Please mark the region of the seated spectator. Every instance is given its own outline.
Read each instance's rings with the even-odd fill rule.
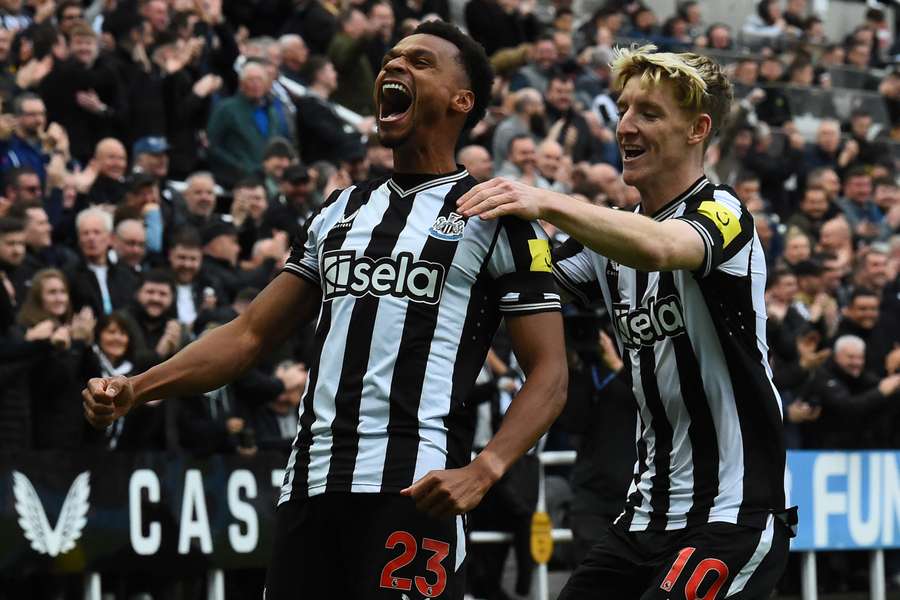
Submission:
[[[864,167],[858,166],[851,169],[845,174],[843,196],[837,200],[837,205],[847,220],[855,236],[867,241],[876,240],[885,240],[892,234],[884,217],[872,197],[872,182],[871,177]]]
[[[457,163],[462,164],[473,178],[479,183],[485,182],[493,177],[493,162],[490,154],[483,146],[477,145],[469,145],[461,149],[457,155]]]
[[[759,73],[759,63],[754,58],[744,58],[735,63],[733,76],[731,78],[734,88],[734,98],[737,100],[744,99],[752,90],[757,89]]]
[[[733,50],[734,44],[731,28],[727,24],[721,23],[715,23],[708,28],[705,35],[706,41],[706,47],[715,50]]]
[[[202,241],[198,231],[190,227],[184,227],[173,234],[168,255],[169,266],[176,279],[176,301],[177,317],[179,322],[191,327],[201,311],[214,309],[220,301],[224,301],[224,292],[216,289],[213,282],[209,281],[201,272],[203,260]]]
[[[78,256],[64,244],[52,244],[52,228],[45,210],[39,201],[21,201],[12,207],[7,215],[11,218],[20,220],[24,223],[25,243],[25,255],[22,264],[16,271],[14,281],[18,297],[23,298],[31,284],[31,280],[35,273],[45,268],[56,268],[64,271],[74,265],[78,260]]]
[[[506,160],[497,173],[497,177],[504,177],[515,180],[544,189],[550,189],[550,184],[541,175],[537,169],[535,146],[533,139],[528,135],[520,135],[515,137],[510,141]]]
[[[880,309],[881,299],[879,293],[862,287],[858,287],[851,293],[849,303],[842,309],[842,317],[835,334],[835,338],[839,338],[845,335],[853,335],[858,337],[866,343],[865,361],[865,369],[872,373],[883,376],[886,371],[886,358],[897,346],[900,341],[900,335],[895,328],[886,326],[890,318],[882,318]]]
[[[574,84],[568,77],[562,74],[556,74],[550,79],[545,97],[546,103],[546,118],[548,137],[552,137],[564,147],[574,163],[593,159],[595,145],[590,129],[586,120],[576,109],[574,102]]]
[[[337,72],[338,76],[337,87],[333,94],[334,101],[364,116],[372,115],[373,109],[372,90],[374,86],[375,76],[366,54],[367,48],[375,36],[374,28],[361,11],[351,8],[341,14],[338,18],[340,29],[332,40],[328,50],[328,56]]]
[[[527,42],[533,42],[539,32],[539,24],[535,16],[526,5],[506,0],[472,0],[465,5],[465,22],[470,35],[483,46],[489,58],[503,48],[513,48]],[[402,13],[397,11],[398,19],[402,20]]]
[[[784,265],[792,270],[797,264],[810,258],[812,254],[812,243],[809,237],[805,233],[798,229],[794,229],[788,231],[785,237],[785,244],[784,251],[781,258]]]
[[[152,365],[164,361],[184,347],[191,340],[187,327],[178,322],[176,303],[176,283],[174,278],[167,270],[155,269],[145,273],[135,296],[135,302],[128,311],[142,337],[145,355],[139,358]]]
[[[744,34],[758,39],[757,45],[767,40],[773,40],[780,37],[789,31],[789,26],[783,17],[780,0],[759,0],[756,6],[756,12],[750,14],[744,24],[743,29]]]
[[[559,54],[552,36],[541,36],[532,46],[529,53],[529,62],[518,70],[511,78],[509,87],[510,91],[516,91],[527,88],[535,89],[542,94],[546,93],[549,79],[557,65]]]
[[[308,84],[308,94],[298,99],[297,124],[297,131],[301,146],[302,160],[308,164],[321,160],[326,160],[336,165],[349,149],[360,144],[360,134],[336,113],[335,104],[330,99],[338,87],[338,74],[331,62],[326,57],[314,56],[307,61],[303,72]],[[365,120],[363,126],[371,125],[371,121]]]
[[[788,67],[787,71],[788,77],[788,84],[799,87],[808,88],[814,85],[815,81],[815,74],[812,62],[807,57],[797,57]]]
[[[88,167],[89,172],[96,173],[96,177],[91,183],[87,192],[87,202],[92,205],[115,205],[124,197],[127,190],[125,178],[127,170],[128,159],[125,147],[120,141],[114,138],[104,138],[99,141],[96,146],[93,159]]]
[[[760,120],[774,127],[780,127],[792,119],[792,109],[788,98],[783,89],[784,84],[782,80],[785,68],[777,56],[766,56],[761,63],[759,72],[760,76],[759,84],[765,93],[765,97],[755,106],[755,112]]]
[[[86,430],[82,414],[81,390],[87,377],[91,377],[90,364],[86,359],[90,352],[95,323],[94,313],[87,306],[77,313],[73,312],[67,280],[61,271],[49,269],[36,273],[17,317],[25,341],[43,342],[44,358],[36,362],[29,379],[32,414],[34,449],[75,449],[84,442]]]
[[[209,141],[209,162],[217,181],[229,187],[239,178],[254,173],[261,161],[268,140],[276,136],[294,140],[293,126],[285,109],[269,95],[272,83],[265,66],[249,61],[241,68],[239,93],[218,103],[211,114],[207,130]]]
[[[656,14],[647,6],[639,6],[631,15],[631,28],[626,31],[625,35],[629,37],[643,39],[653,41],[658,36],[659,32]]]
[[[881,158],[890,153],[888,148],[881,140],[873,139],[874,127],[872,116],[867,110],[857,109],[852,112],[850,118],[850,130],[851,140],[855,142],[858,149],[853,162],[867,166],[872,166],[880,162]]]
[[[71,287],[72,303],[77,311],[89,306],[95,315],[109,314],[114,310],[127,307],[130,303],[138,286],[138,278],[128,267],[110,262],[108,255],[111,246],[112,226],[112,216],[107,212],[98,208],[90,208],[79,213],[76,223],[81,260],[68,270],[67,277]]]
[[[852,158],[851,154],[846,145],[841,144],[840,122],[834,119],[823,119],[818,125],[814,144],[809,145],[805,151],[804,162],[806,170],[811,171],[818,168],[829,168],[835,170],[842,170],[847,167]]]
[[[499,169],[506,159],[510,142],[514,137],[522,135],[531,135],[541,139],[546,133],[546,126],[544,118],[545,110],[544,101],[539,92],[531,88],[524,88],[515,93],[512,107],[514,112],[502,120],[495,128],[492,145],[492,152],[495,169]]]
[[[897,393],[900,388],[900,374],[896,373],[882,378],[864,369],[866,343],[861,339],[851,334],[836,339],[834,346],[834,355],[817,373],[806,395],[807,402],[822,406],[821,417],[807,429],[805,437],[809,442],[807,447],[848,450],[885,448],[890,439],[893,416],[899,408],[900,397]]]

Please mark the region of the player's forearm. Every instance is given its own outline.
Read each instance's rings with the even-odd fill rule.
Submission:
[[[156,399],[195,395],[219,388],[241,374],[257,360],[261,345],[253,335],[242,328],[240,318],[206,333],[203,337],[189,345],[166,361],[131,379],[137,405]]]
[[[501,426],[489,443],[475,460],[490,476],[493,482],[499,479],[517,459],[530,449],[549,428],[563,409],[566,400],[568,376],[564,360],[537,366],[531,373],[504,416]]]
[[[553,193],[546,196],[541,207],[542,218],[570,235],[587,247],[621,264],[641,270],[667,270],[681,266],[672,264],[672,259],[677,256],[676,248],[677,242],[664,225],[644,216],[624,211],[611,209],[577,201],[565,195]]]

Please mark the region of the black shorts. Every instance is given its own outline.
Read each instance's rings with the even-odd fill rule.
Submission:
[[[621,600],[711,600],[728,598],[732,600],[754,600],[768,598],[779,580],[787,562],[789,531],[780,519],[770,517],[765,530],[724,523],[711,523],[686,529],[660,532],[629,532],[620,525],[611,524],[575,571],[559,596],[559,600],[614,598]]]
[[[307,499],[291,500],[279,506],[276,515],[276,528],[271,562],[266,579],[265,600],[297,600],[335,598],[361,600],[416,600],[427,598],[462,600],[464,591],[465,536],[461,517],[434,519],[417,510],[412,500],[400,495],[360,493],[327,493]]]

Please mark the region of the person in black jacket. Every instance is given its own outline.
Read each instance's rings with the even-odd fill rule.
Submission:
[[[79,213],[76,223],[81,260],[66,272],[71,287],[72,303],[77,311],[88,305],[95,315],[109,314],[112,310],[128,307],[138,286],[138,280],[135,274],[127,267],[109,262],[107,255],[111,245],[112,217],[108,212],[97,208],[89,208]]]
[[[877,292],[863,287],[858,287],[851,293],[849,303],[842,310],[842,318],[835,333],[835,339],[848,335],[858,336],[866,343],[865,362],[865,370],[877,375],[884,375],[886,371],[885,359],[900,343],[900,331],[890,325],[890,315],[883,315],[880,305],[881,301]]]
[[[281,33],[295,33],[300,35],[304,40],[312,53],[319,54],[325,54],[331,41],[337,30],[337,21],[334,15],[330,12],[317,0],[296,0],[296,5],[294,12],[284,25]]]
[[[484,47],[488,57],[504,48],[511,48],[527,42],[532,42],[538,37],[540,24],[531,12],[526,12],[519,9],[516,2],[509,0],[473,0],[465,5],[465,19],[470,35]],[[398,22],[407,17],[399,10],[395,10]]]
[[[805,438],[809,447],[849,450],[884,448],[889,443],[891,434],[890,427],[900,407],[900,373],[895,373],[882,378],[864,370],[866,344],[861,338],[851,335],[846,335],[837,339],[834,345],[834,356],[818,371],[805,395],[807,402],[821,407],[821,417],[810,426]]]
[[[201,232],[204,256],[201,270],[208,280],[215,282],[218,288],[226,294],[225,302],[232,302],[240,290],[247,287],[264,288],[274,271],[274,260],[265,258],[259,266],[250,270],[243,270],[238,267],[238,259],[240,251],[237,228],[231,222],[219,221],[207,225]]]
[[[138,345],[135,358],[142,363],[157,364],[173,355],[191,340],[187,327],[178,322],[175,304],[176,288],[174,276],[168,271],[161,269],[155,269],[146,273],[136,293],[135,303],[127,310],[143,338]]]
[[[338,78],[337,72],[330,60],[322,56],[311,56],[302,70],[303,76],[309,83],[307,95],[297,100],[297,133],[303,161],[308,164],[321,160],[326,160],[337,166],[349,149],[361,143],[359,133],[338,116],[334,103],[328,100],[337,88]]]

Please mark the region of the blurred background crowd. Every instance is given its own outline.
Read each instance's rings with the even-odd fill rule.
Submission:
[[[196,455],[289,451],[313,335],[310,326],[240,379],[200,398],[144,406],[102,433],[85,427],[79,393],[89,376],[134,375],[165,359],[208,330],[238,316],[282,266],[293,237],[330,191],[391,172],[392,153],[377,142],[371,92],[384,52],[427,18],[454,21],[485,46],[497,74],[489,113],[462,140],[457,158],[479,182],[500,175],[628,211],[640,200],[638,192],[622,182],[615,133],[617,114],[609,67],[615,45],[654,43],[663,50],[705,52],[721,61],[734,83],[735,98],[729,123],[707,152],[707,175],[732,187],[753,213],[770,267],[767,297],[769,348],[791,448],[900,449],[900,162],[900,43],[894,33],[900,9],[895,3],[849,4],[856,20],[827,21],[845,1],[761,0],[739,18],[714,21],[705,14],[714,2],[617,0],[0,0],[0,449],[178,450]],[[576,543],[556,556],[563,566],[580,557],[598,529],[619,512],[633,464],[634,409],[605,313],[597,307],[570,306],[565,313],[571,373],[569,407],[542,443],[547,449],[577,449],[577,465],[552,471],[547,488],[554,519],[575,529]],[[472,516],[473,528],[513,530],[519,570],[515,591],[527,592],[531,567],[526,538],[536,495],[537,459],[527,455]],[[471,403],[476,449],[489,439],[523,378],[501,330]],[[509,548],[494,544],[472,550],[470,585],[475,598],[505,598],[498,581]],[[835,554],[819,572],[824,589],[850,589],[866,579],[865,562]],[[894,586],[900,565],[889,564]],[[555,244],[566,236],[548,228]]]

